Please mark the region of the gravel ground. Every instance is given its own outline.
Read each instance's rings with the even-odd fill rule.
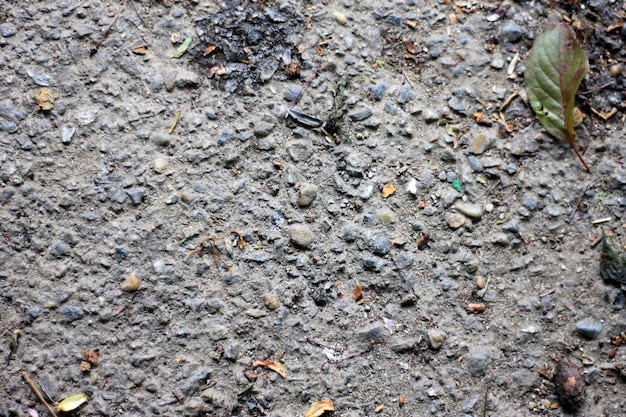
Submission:
[[[336,416],[520,416],[541,415],[622,416],[626,407],[626,349],[616,346],[626,328],[623,291],[600,278],[598,237],[603,226],[611,246],[623,253],[626,242],[626,211],[624,28],[610,26],[625,19],[625,2],[606,0],[547,2],[405,0],[393,2],[282,2],[74,1],[20,2],[0,0],[0,357],[0,416],[27,416],[29,407],[48,414],[20,375],[23,370],[53,402],[83,392],[89,397],[76,416],[303,416],[314,401],[332,400]],[[526,101],[523,76],[528,49],[547,23],[562,16],[572,23],[592,66],[576,100],[586,116],[577,130],[578,142],[593,173],[587,174],[571,149],[544,133]],[[586,389],[574,411],[560,407],[552,372],[563,355],[582,368]],[[190,48],[179,59],[171,56],[187,36],[193,36]],[[282,363],[284,377],[255,361]]]

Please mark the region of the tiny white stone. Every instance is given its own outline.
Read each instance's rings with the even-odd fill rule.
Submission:
[[[407,192],[413,195],[417,195],[417,185],[418,183],[416,179],[415,178],[411,178],[407,184],[406,189]]]

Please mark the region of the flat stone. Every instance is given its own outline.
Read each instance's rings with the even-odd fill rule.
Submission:
[[[150,135],[150,141],[156,145],[158,146],[165,147],[169,146],[171,142],[172,138],[169,134],[160,132],[152,132]]]
[[[254,135],[257,137],[265,137],[269,135],[273,130],[275,126],[273,123],[262,122],[257,125],[254,130]]]
[[[350,119],[354,121],[361,121],[366,119],[370,117],[373,113],[370,107],[364,107],[357,110],[349,115]]]
[[[482,154],[486,151],[495,147],[496,143],[495,137],[490,136],[480,133],[475,136],[472,140],[470,144],[469,149],[472,154],[478,155]]]
[[[193,88],[198,87],[201,83],[201,78],[196,72],[185,69],[180,69],[177,73],[174,81],[174,85],[178,88]]]
[[[83,310],[77,307],[71,306],[66,306],[61,309],[60,312],[62,318],[64,322],[69,323],[78,320],[84,316]]]
[[[397,102],[400,104],[405,104],[409,102],[409,101],[413,99],[413,95],[411,91],[411,89],[408,85],[404,85],[400,90],[398,95],[397,98]]]
[[[452,109],[460,113],[465,114],[466,112],[467,105],[466,101],[459,97],[455,96],[452,96],[448,101],[448,106]]]
[[[396,342],[390,346],[391,350],[397,353],[402,353],[412,351],[419,343],[419,339],[408,338],[410,339],[403,339]]]
[[[17,30],[16,26],[10,23],[4,23],[0,25],[0,34],[4,37],[9,37],[14,36],[17,32]]]
[[[381,271],[385,264],[383,260],[366,256],[363,260],[363,265],[364,269],[371,271],[377,272]]]
[[[389,333],[383,325],[375,324],[364,328],[358,331],[358,337],[364,341],[369,343],[374,342],[379,342],[384,340]]]
[[[62,126],[61,129],[61,140],[63,144],[69,144],[71,141],[76,131],[76,128],[72,126]]]
[[[503,39],[507,42],[514,43],[518,41],[523,37],[524,33],[523,29],[512,21],[507,21],[502,27],[500,34]]]
[[[142,203],[143,199],[144,198],[146,193],[146,189],[142,187],[137,188],[129,189],[126,192],[130,198],[133,203],[133,204],[137,205],[141,203]]]
[[[468,217],[476,219],[480,219],[484,212],[482,205],[465,202],[457,202],[454,206],[459,212]]]
[[[313,241],[315,236],[311,230],[306,226],[302,224],[293,224],[290,229],[290,237],[292,242],[297,246],[303,248],[308,248]]]

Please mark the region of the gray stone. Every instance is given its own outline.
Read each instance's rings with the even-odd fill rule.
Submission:
[[[171,142],[172,138],[169,134],[161,132],[155,131],[150,134],[150,141],[156,145],[158,146],[165,147],[169,146]]]
[[[513,155],[517,156],[521,156],[536,153],[539,149],[539,143],[536,138],[539,134],[537,130],[529,127],[523,130],[516,135],[511,142],[509,146],[510,151]]]
[[[17,30],[16,26],[10,23],[4,23],[0,25],[0,34],[4,37],[9,37],[14,36],[17,32]]]
[[[402,353],[411,351],[419,344],[419,340],[410,338],[411,339],[403,339],[396,342],[390,346],[391,350],[397,353]]]
[[[502,57],[498,55],[499,56],[495,56],[490,63],[491,67],[495,68],[496,69],[501,69],[503,68],[505,63],[503,58]]]
[[[52,256],[56,257],[60,257],[68,255],[70,253],[71,249],[69,245],[65,242],[60,240],[52,244],[52,245],[48,251],[48,253]]]
[[[143,199],[144,198],[146,193],[146,189],[142,187],[138,187],[140,188],[135,188],[126,190],[126,192],[130,198],[133,203],[133,204],[137,205],[141,203],[142,203]]]
[[[592,340],[597,339],[601,332],[603,328],[602,324],[595,322],[591,320],[586,319],[576,322],[576,328],[577,332],[587,339]]]
[[[380,82],[373,86],[369,87],[369,91],[370,91],[374,99],[378,101],[381,100],[382,97],[387,87],[386,83]]]
[[[501,30],[500,34],[504,41],[513,43],[519,41],[523,37],[524,33],[523,29],[512,21],[507,21],[503,26]]]
[[[448,106],[452,109],[460,113],[464,114],[466,113],[467,103],[461,98],[456,96],[452,96],[448,101]]]
[[[431,109],[427,109],[423,112],[424,118],[426,123],[433,123],[439,120],[441,116],[439,112]]]
[[[411,89],[408,85],[404,85],[400,90],[398,95],[397,98],[397,102],[400,104],[405,104],[409,102],[413,97],[413,95],[411,91]]]
[[[391,243],[387,238],[383,237],[378,237],[374,240],[373,245],[373,253],[379,256],[384,256],[388,254],[390,252],[391,248]]]
[[[363,258],[363,268],[370,271],[379,272],[384,268],[385,263],[383,260],[367,256]]]
[[[370,117],[373,113],[370,107],[364,107],[357,110],[349,115],[350,119],[354,121],[361,121],[366,119]]]
[[[262,122],[257,125],[254,130],[254,135],[257,137],[265,137],[269,135],[273,130],[275,126],[273,123]]]
[[[400,109],[394,104],[390,102],[386,102],[383,109],[385,112],[391,115],[397,115],[400,111]]]
[[[219,145],[223,145],[229,142],[233,139],[235,138],[235,137],[234,133],[227,131],[220,133],[217,140],[217,144]]]
[[[428,49],[429,56],[431,59],[435,59],[442,55],[445,50],[446,50],[447,46],[447,38],[441,37],[433,36],[426,41],[426,45]]]
[[[44,87],[48,87],[54,84],[53,80],[52,80],[51,76],[45,73],[38,72],[37,70],[33,69],[26,69],[27,73],[30,78],[38,85]]]
[[[518,234],[519,234],[520,230],[518,222],[516,220],[512,220],[502,225],[502,229],[507,232]]]
[[[205,110],[205,114],[209,120],[218,120],[218,117],[214,109],[210,108],[208,108]]]
[[[302,90],[300,87],[290,86],[285,89],[284,94],[284,99],[287,101],[292,102],[296,100],[299,96],[301,94]]]
[[[465,360],[464,362],[469,373],[473,376],[483,376],[485,373],[490,362],[490,357],[489,353],[486,348],[482,347],[473,347],[469,349],[469,352],[465,356]]]
[[[257,145],[257,149],[264,151],[270,151],[275,149],[276,147],[276,139],[273,135],[268,137],[260,138]]]
[[[302,224],[295,224],[290,227],[290,237],[292,242],[297,246],[303,248],[308,248],[313,241],[315,236],[311,230],[306,226]]]
[[[201,82],[200,76],[195,72],[190,70],[184,69],[180,69],[177,73],[174,81],[174,85],[178,88],[195,88],[199,86]]]
[[[308,142],[302,141],[295,141],[290,144],[287,148],[288,153],[294,162],[303,162],[309,160],[313,154],[314,150],[312,146]]]
[[[305,183],[301,185],[301,186],[298,192],[298,205],[301,207],[307,207],[312,204],[313,201],[317,198],[318,188],[315,184]]]
[[[358,331],[358,337],[364,341],[369,343],[376,342],[380,342],[384,340],[389,333],[386,329],[384,325],[377,324],[373,324]]]
[[[447,216],[446,221],[450,228],[455,229],[457,229],[464,225],[466,221],[466,218],[462,215],[458,213],[454,213]]]
[[[531,194],[530,193],[526,193],[522,196],[521,201],[521,203],[524,207],[530,211],[532,211],[536,210],[538,206],[538,202],[536,198]]]
[[[69,323],[78,320],[84,316],[84,314],[83,310],[77,307],[71,306],[66,306],[60,310],[60,313],[64,322]]]

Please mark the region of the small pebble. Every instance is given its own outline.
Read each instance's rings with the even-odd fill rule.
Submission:
[[[339,24],[344,25],[347,23],[347,16],[339,12],[333,12],[333,16],[335,19]]]
[[[461,214],[457,213],[453,213],[448,216],[446,220],[447,224],[453,229],[457,229],[464,225],[466,221],[466,218]]]
[[[427,333],[429,341],[431,348],[435,349],[436,350],[440,349],[444,342],[445,338],[445,333],[437,329],[429,329]]]
[[[592,340],[597,339],[601,332],[603,328],[602,324],[589,320],[581,320],[576,323],[576,328],[577,332],[587,339]]]
[[[483,347],[472,347],[469,351],[465,356],[464,362],[466,365],[468,372],[473,376],[480,376],[484,375],[486,371],[490,361],[490,357],[488,351]]]
[[[476,219],[480,219],[484,212],[482,205],[465,202],[457,202],[454,206],[458,211],[468,217]]]
[[[133,203],[133,204],[137,205],[141,204],[144,198],[146,193],[146,189],[142,187],[138,188],[128,189],[126,192],[130,198]]]
[[[376,238],[373,244],[373,253],[379,256],[384,256],[388,254],[390,252],[391,248],[391,243],[387,238],[383,237],[380,237]]]
[[[369,87],[369,91],[370,91],[374,99],[378,101],[382,98],[383,94],[387,88],[387,86],[385,83],[381,82],[382,83],[377,83],[376,85]]]
[[[83,310],[77,307],[71,306],[67,306],[60,310],[63,320],[67,323],[69,323],[78,320],[84,316],[84,314]]]
[[[167,167],[168,163],[168,161],[164,158],[158,158],[154,160],[154,170],[158,173],[163,173]]]
[[[297,246],[303,248],[307,248],[312,243],[314,239],[314,235],[310,229],[306,226],[301,224],[293,224],[290,229],[290,233],[291,241]]]
[[[301,207],[307,207],[311,205],[313,201],[317,198],[318,187],[316,185],[308,183],[303,183],[298,192],[298,205]]]
[[[361,121],[366,119],[370,117],[373,113],[371,109],[371,108],[365,107],[358,109],[349,115],[350,119],[354,121]]]
[[[65,256],[69,254],[70,250],[70,246],[66,243],[62,241],[57,241],[49,248],[48,252],[51,256],[58,257]]]

